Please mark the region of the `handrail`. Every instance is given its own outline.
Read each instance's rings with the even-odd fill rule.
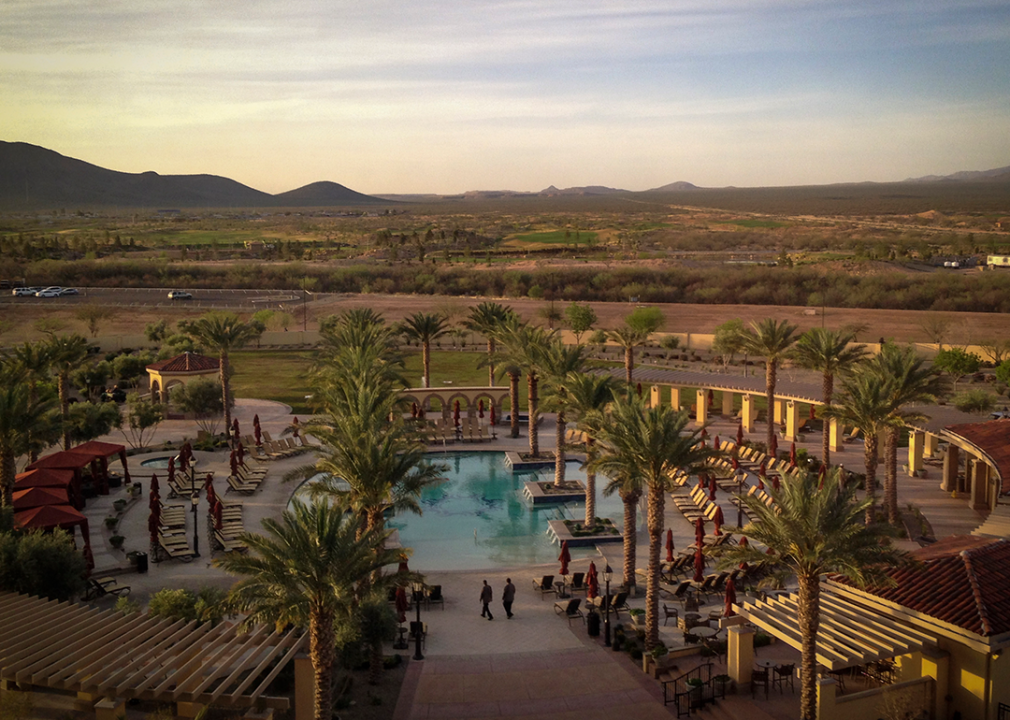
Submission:
[[[664,706],[674,701],[677,712],[677,717],[681,716],[682,711],[689,715],[692,708],[690,704],[690,696],[693,688],[688,686],[686,681],[695,677],[703,682],[702,688],[711,688],[711,683],[713,663],[707,663],[697,666],[685,673],[669,680],[662,681],[664,698]],[[669,689],[672,685],[673,689],[673,698],[669,694]],[[681,702],[686,699],[688,707],[683,707]],[[682,682],[684,690],[678,689]],[[704,670],[705,677],[701,678]]]

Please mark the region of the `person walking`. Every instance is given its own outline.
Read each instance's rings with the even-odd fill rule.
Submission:
[[[513,616],[512,610],[516,589],[512,583],[511,578],[506,578],[506,585],[503,590],[502,597],[502,602],[504,610],[505,610],[507,619],[511,619]]]
[[[480,596],[480,600],[483,605],[481,616],[486,617],[490,622],[493,618],[489,605],[491,603],[493,595],[492,588],[488,585],[487,580],[484,580]]]

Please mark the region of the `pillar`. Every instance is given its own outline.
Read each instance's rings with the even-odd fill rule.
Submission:
[[[700,387],[696,392],[696,424],[699,426],[704,425],[707,421],[708,412],[707,399],[707,391]]]
[[[652,385],[650,388],[650,408],[656,408],[660,406],[661,401],[660,392],[660,388],[656,385]]]
[[[274,710],[270,708],[262,710],[251,710],[243,715],[243,720],[274,720]]]
[[[957,489],[959,462],[959,448],[951,443],[943,460],[943,474],[940,489],[947,492],[952,492]]]
[[[834,720],[843,716],[836,708],[837,682],[834,678],[822,678],[817,681],[817,707],[816,716],[818,720]]]
[[[970,506],[975,510],[989,510],[989,467],[985,462],[980,459],[974,459],[971,464],[972,466],[970,490]]]
[[[944,651],[934,648],[924,647],[921,652],[921,673],[923,677],[932,677],[935,682],[935,690],[933,694],[934,705],[931,717],[940,718],[945,716],[946,710],[946,703],[945,698],[949,692],[949,655]]]
[[[754,432],[756,416],[754,405],[753,395],[745,394],[742,397],[741,420],[744,431],[748,433]]]
[[[722,416],[726,418],[732,418],[734,414],[734,393],[727,391],[722,391]]]
[[[682,408],[681,397],[681,388],[675,386],[671,388],[671,406],[675,412],[679,412]]]
[[[783,409],[784,401],[775,398],[774,403],[774,415],[773,420],[776,425],[781,425],[783,421]]]
[[[842,438],[840,437],[839,426],[836,419],[833,418],[829,420],[829,448],[831,452],[839,452],[844,450]]]
[[[121,717],[125,718],[126,714],[126,703],[124,699],[118,698],[105,698],[95,705],[96,720],[116,720]]]
[[[313,720],[315,696],[314,691],[314,674],[311,662],[308,655],[300,652],[294,659],[294,720]]]
[[[793,442],[798,439],[799,415],[799,406],[795,402],[790,400],[786,404],[785,408],[786,414],[786,429],[785,440]]]
[[[915,652],[902,655],[895,658],[898,669],[896,682],[904,682],[917,679],[922,677],[922,656],[920,652]]]
[[[200,703],[179,701],[176,704],[176,716],[183,718],[196,718],[205,710],[206,706]],[[98,720],[102,720],[100,717]]]
[[[94,710],[96,703],[103,699],[102,696],[88,692],[80,691],[76,693],[76,698],[74,702],[74,708],[80,712],[90,713]]]
[[[925,457],[932,458],[938,454],[939,438],[935,435],[930,433],[925,435],[924,452]]]
[[[728,673],[737,686],[738,691],[742,692],[749,687],[754,661],[754,649],[753,644],[755,633],[754,628],[742,624],[728,628],[727,663]]]
[[[909,436],[908,461],[908,475],[913,478],[924,467],[923,458],[924,443],[926,435],[924,432],[913,430]]]

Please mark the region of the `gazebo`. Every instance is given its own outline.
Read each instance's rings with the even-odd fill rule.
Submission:
[[[109,479],[108,468],[108,458],[117,455],[122,463],[123,471],[123,478],[124,482],[130,482],[130,478],[125,445],[97,441],[93,440],[77,446],[70,449],[70,452],[89,455],[98,461],[100,465],[102,483],[105,489],[104,493],[108,492]]]
[[[85,552],[90,548],[90,536],[87,518],[77,510],[69,505],[44,505],[14,513],[14,524],[16,528],[23,530],[37,529],[48,530],[59,528],[73,532],[75,526],[80,526]]]
[[[220,363],[218,359],[196,353],[186,352],[172,358],[150,364],[146,368],[149,376],[150,386],[150,393],[152,402],[167,403],[169,398],[169,388],[178,385],[183,385],[196,377],[215,376],[220,372]]]
[[[68,493],[66,489],[54,487],[32,487],[20,490],[15,490],[13,494],[13,507],[16,512],[51,505],[69,505]]]
[[[60,451],[44,457],[27,466],[26,470],[48,469],[68,470],[73,472],[72,490],[74,505],[79,509],[84,508],[84,500],[81,487],[82,479],[82,470],[90,464],[97,462],[93,455],[68,451]],[[93,475],[97,475],[97,464],[93,466]],[[106,487],[105,492],[109,492]]]

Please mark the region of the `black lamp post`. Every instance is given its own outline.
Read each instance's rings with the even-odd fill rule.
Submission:
[[[416,625],[414,629],[415,641],[415,653],[413,657],[414,660],[425,660],[422,651],[422,631],[420,605],[423,598],[423,585],[419,582],[412,583],[413,599],[416,609]]]
[[[192,510],[194,521],[194,537],[193,541],[194,557],[200,557],[199,546],[198,528],[199,528],[198,510],[199,502],[199,495],[195,487],[191,496]]]
[[[610,613],[610,584],[612,577],[612,570],[608,563],[604,570],[605,590],[605,601],[606,605],[605,609],[604,634],[604,643],[606,647],[610,647],[612,643],[611,640],[611,629],[609,617]]]

